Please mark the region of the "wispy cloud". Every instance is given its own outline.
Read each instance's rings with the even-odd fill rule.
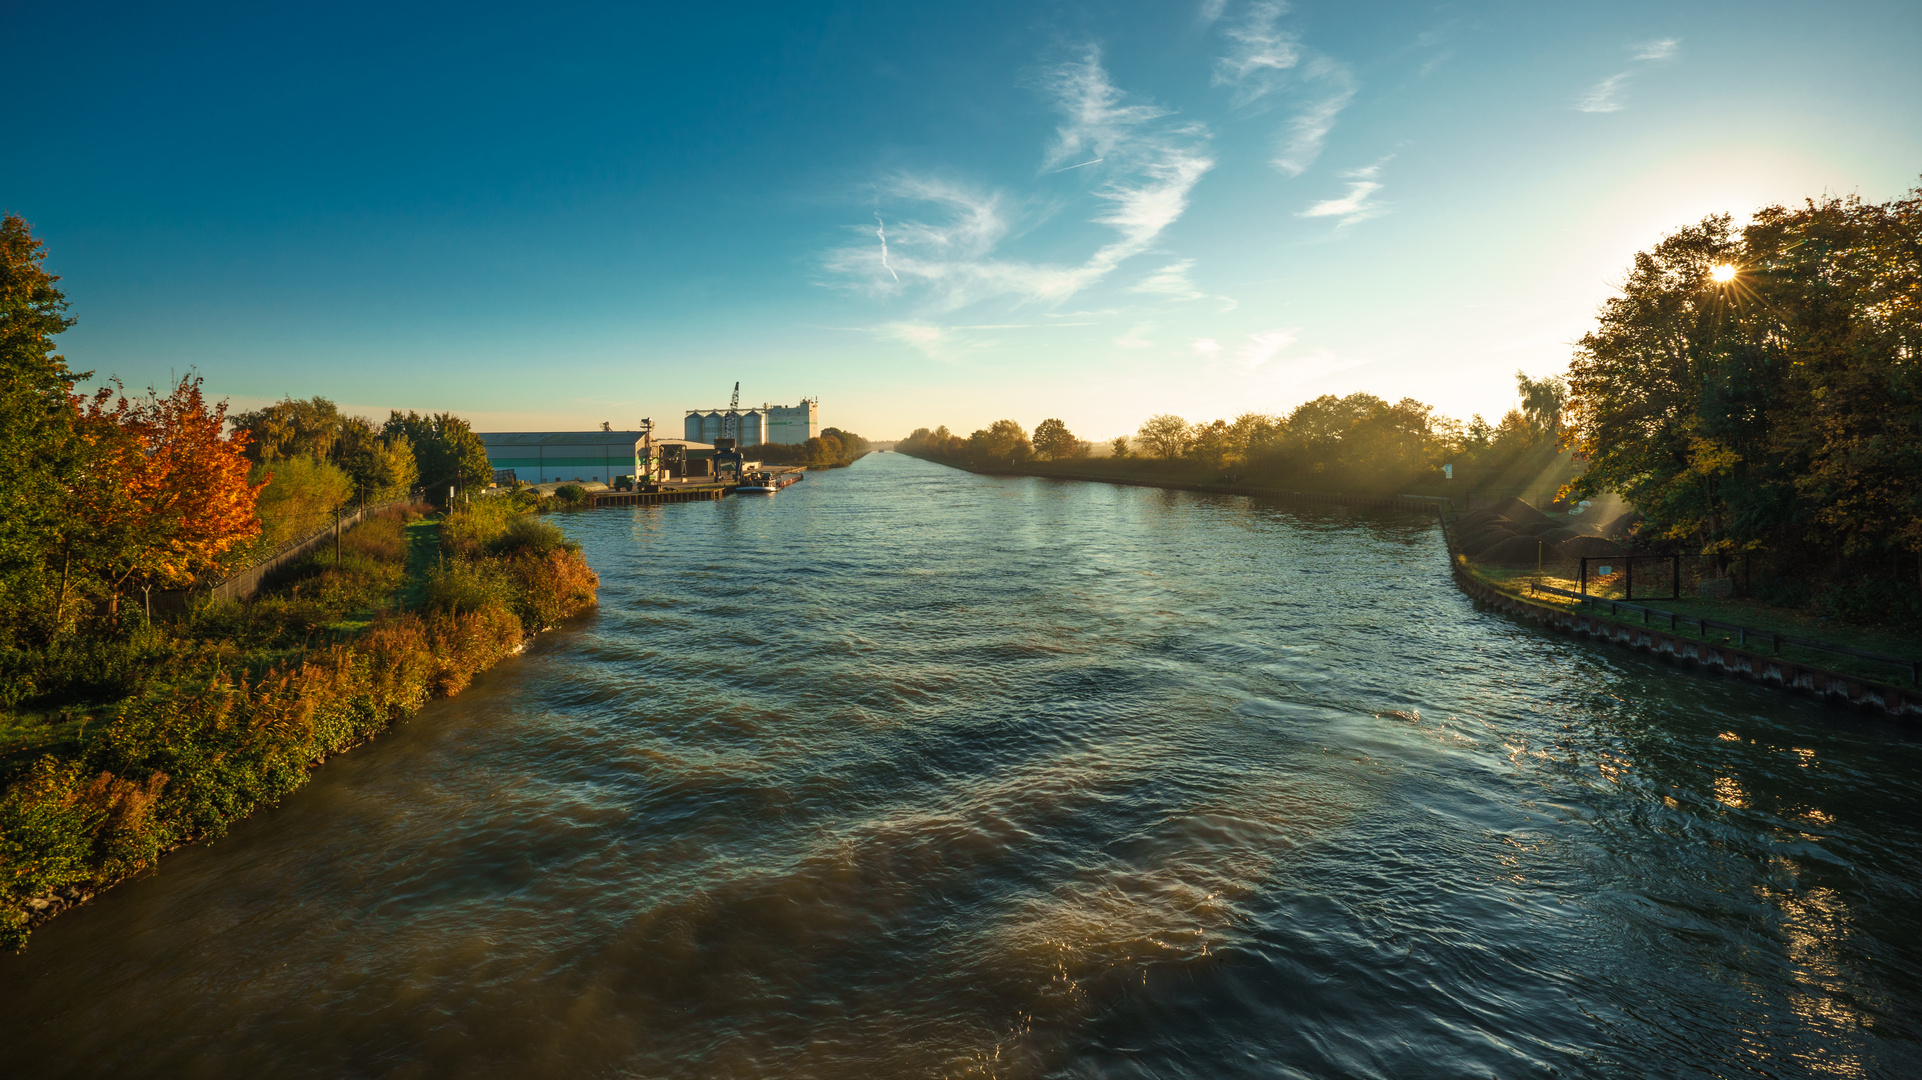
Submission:
[[[1297,330],[1292,328],[1267,331],[1249,335],[1245,341],[1235,352],[1234,359],[1239,366],[1251,370],[1262,366],[1297,341]]]
[[[1622,85],[1631,76],[1633,72],[1622,72],[1604,79],[1592,86],[1577,100],[1576,107],[1579,111],[1590,113],[1607,113],[1621,110],[1624,106],[1618,96]]]
[[[1203,338],[1192,342],[1190,346],[1192,350],[1205,356],[1211,356],[1219,352],[1222,347],[1215,339]]]
[[[1006,294],[1028,302],[1060,302],[1113,272],[1121,263],[1151,248],[1159,236],[1186,212],[1193,187],[1214,164],[1204,126],[1173,121],[1170,109],[1131,99],[1111,82],[1097,50],[1090,49],[1079,60],[1051,69],[1042,83],[1064,117],[1042,162],[1044,172],[1067,163],[1104,164],[1108,178],[1093,190],[1102,207],[1090,220],[1110,228],[1116,236],[1075,265],[1036,263],[1002,257],[997,250],[1010,233],[1017,202],[999,193],[976,190],[957,183],[912,176],[896,177],[884,186],[882,196],[931,211],[927,219],[898,217],[893,233],[830,251],[823,262],[830,274],[881,296],[915,289],[934,310],[950,310]]]
[[[1213,84],[1231,87],[1231,103],[1238,108],[1256,106],[1285,89],[1293,90],[1297,105],[1280,133],[1273,165],[1287,177],[1299,176],[1315,162],[1339,115],[1354,98],[1358,86],[1350,68],[1303,45],[1298,35],[1279,25],[1289,6],[1279,0],[1259,0],[1223,32],[1230,42],[1228,53],[1215,61]]]
[[[1129,288],[1129,292],[1166,295],[1180,299],[1200,299],[1206,295],[1197,288],[1188,275],[1196,263],[1195,259],[1184,259],[1160,268]]]
[[[1229,54],[1215,60],[1213,84],[1232,87],[1231,100],[1236,107],[1246,106],[1281,88],[1286,73],[1301,63],[1304,51],[1297,35],[1280,27],[1279,22],[1289,7],[1278,0],[1265,0],[1252,5],[1241,19],[1226,28],[1223,33],[1230,41]]]
[[[1384,186],[1379,179],[1384,162],[1378,162],[1372,165],[1342,173],[1342,178],[1348,181],[1348,193],[1339,198],[1320,201],[1301,212],[1300,216],[1313,218],[1320,217],[1339,217],[1339,226],[1348,226],[1384,213],[1385,209],[1373,201],[1373,195]]]
[[[887,240],[885,230],[885,224],[878,211],[875,215],[877,223],[876,234],[880,243],[880,258],[881,266],[887,270],[895,282],[899,283],[899,277],[889,264]]]
[[[1356,92],[1356,83],[1346,67],[1332,61],[1316,60],[1307,71],[1326,92],[1303,107],[1290,120],[1283,143],[1272,163],[1279,170],[1289,177],[1298,176],[1307,170],[1319,156],[1340,112],[1350,103]]]
[[[1153,347],[1156,343],[1145,336],[1156,329],[1155,324],[1145,323],[1134,326],[1122,336],[1114,339],[1114,344],[1120,348],[1129,349],[1139,349]]]
[[[1671,59],[1677,55],[1680,39],[1668,38],[1655,40],[1631,47],[1631,61],[1635,66],[1602,79],[1590,87],[1577,98],[1574,108],[1585,113],[1610,113],[1622,110],[1625,106],[1623,98],[1628,83],[1639,70],[1641,65]]]

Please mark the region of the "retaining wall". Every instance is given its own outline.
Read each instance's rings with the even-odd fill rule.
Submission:
[[[1701,640],[1654,628],[1624,625],[1586,612],[1530,601],[1495,587],[1475,576],[1455,555],[1450,540],[1449,553],[1457,585],[1480,606],[1568,633],[1583,635],[1654,653],[1668,660],[1897,717],[1922,716],[1922,691],[1877,683],[1711,641]]]

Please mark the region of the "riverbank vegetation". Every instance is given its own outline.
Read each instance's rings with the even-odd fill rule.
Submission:
[[[1525,494],[1550,497],[1573,473],[1573,463],[1560,446],[1565,388],[1560,379],[1535,380],[1517,373],[1521,404],[1493,426],[1478,416],[1466,424],[1436,414],[1431,407],[1408,398],[1393,404],[1368,393],[1319,397],[1280,416],[1256,412],[1199,424],[1166,413],[1146,419],[1132,438],[1115,439],[1107,456],[1094,456],[1095,446],[1074,436],[1059,418],[1042,420],[1031,439],[1016,420],[1001,420],[962,439],[945,428],[918,429],[895,446],[898,451],[975,468],[1019,468],[1044,474],[1376,495],[1437,494],[1486,499]]]
[[[0,488],[0,947],[19,947],[33,923],[153,864],[164,851],[212,835],[299,786],[317,763],[374,735],[434,696],[454,693],[537,631],[594,604],[597,581],[574,546],[515,498],[485,498],[439,510],[421,502],[384,509],[294,564],[251,600],[208,601],[204,592],[266,542],[297,535],[354,496],[404,493],[416,477],[446,465],[460,483],[481,479],[464,447],[479,445],[459,417],[396,415],[380,433],[317,398],[230,417],[191,374],[166,391],[74,393],[91,374],[70,371],[52,341],[72,320],[25,222],[9,216],[0,227],[0,443],[18,465],[16,481]],[[191,589],[184,610],[154,609],[155,590]]]
[[[806,466],[810,468],[829,468],[847,466],[871,450],[868,440],[854,433],[830,427],[822,430],[820,435],[798,444],[762,443],[743,450],[765,464]]]

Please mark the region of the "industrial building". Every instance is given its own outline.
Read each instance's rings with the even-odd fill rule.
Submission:
[[[715,440],[726,436],[727,421],[732,417],[738,446],[744,448],[767,443],[798,444],[820,435],[818,399],[804,399],[796,406],[778,406],[768,405],[744,410],[724,408],[687,410],[684,428],[685,438],[690,441],[712,444]]]
[[[593,431],[589,432],[477,432],[485,448],[497,483],[510,484],[516,480],[536,484],[559,481],[612,483],[619,476],[641,476],[650,472],[642,456],[648,452],[645,431]]]

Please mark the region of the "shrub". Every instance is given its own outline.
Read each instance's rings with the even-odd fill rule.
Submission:
[[[490,564],[465,560],[451,560],[430,571],[427,582],[425,608],[431,612],[462,614],[477,612],[489,606],[510,608],[516,599],[511,584]]]
[[[509,519],[501,535],[494,539],[492,546],[498,554],[511,555],[528,552],[539,556],[559,549],[578,550],[578,545],[571,542],[559,527],[533,516],[524,515]]]
[[[581,505],[587,503],[587,492],[583,486],[576,484],[565,484],[556,489],[554,497],[562,503],[571,506]]]

